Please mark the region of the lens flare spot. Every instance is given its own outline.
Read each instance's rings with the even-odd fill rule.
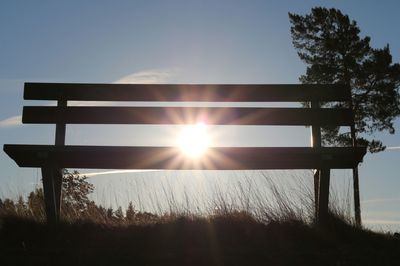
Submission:
[[[180,133],[177,141],[179,147],[185,155],[191,158],[198,158],[206,153],[207,150],[210,145],[210,139],[208,134],[206,125],[203,123],[198,123],[195,125],[189,125],[184,127]]]

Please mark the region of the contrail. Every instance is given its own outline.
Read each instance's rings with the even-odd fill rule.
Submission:
[[[79,176],[84,176],[91,177],[101,175],[113,174],[130,173],[135,173],[152,172],[156,172],[161,170],[111,170],[109,171],[98,172],[86,173],[80,173]]]
[[[365,203],[369,204],[367,203],[378,203],[389,202],[400,201],[400,198],[379,198],[381,199],[377,198],[379,199],[374,199],[364,200],[361,202],[365,204]]]
[[[363,222],[365,224],[382,224],[399,225],[400,223],[400,221],[398,220],[392,220],[376,219],[364,219]]]
[[[400,150],[400,146],[392,146],[390,147],[385,148],[388,150]]]

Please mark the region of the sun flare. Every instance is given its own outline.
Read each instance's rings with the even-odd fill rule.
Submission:
[[[207,150],[210,145],[210,140],[206,125],[203,123],[198,123],[195,125],[189,125],[184,127],[180,133],[178,139],[178,146],[182,151],[185,155],[191,158],[198,158],[204,154]]]

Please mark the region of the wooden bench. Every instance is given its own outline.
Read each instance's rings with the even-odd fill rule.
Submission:
[[[55,145],[21,145],[5,144],[4,151],[21,167],[32,167],[41,168],[42,172],[47,218],[49,222],[57,222],[60,216],[62,168],[129,169],[201,169],[205,170],[278,169],[316,169],[315,179],[316,213],[318,221],[322,224],[327,219],[328,208],[330,169],[356,169],[366,152],[366,147],[321,147],[320,126],[348,126],[354,131],[354,122],[349,88],[339,85],[183,85],[129,84],[93,84],[25,83],[24,100],[46,100],[57,101],[57,106],[24,106],[23,111],[23,123],[56,124]],[[196,161],[182,154],[178,147],[83,146],[65,145],[65,132],[67,124],[193,124],[200,121],[212,125],[247,125],[312,126],[313,147],[210,147],[208,154]],[[95,106],[68,106],[67,101],[158,101],[177,102],[181,101],[224,102],[311,102],[311,108],[192,107],[147,107]],[[327,101],[346,102],[349,108],[337,109],[320,108],[318,103]]]

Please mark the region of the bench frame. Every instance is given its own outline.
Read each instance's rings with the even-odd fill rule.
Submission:
[[[167,84],[86,84],[62,83],[25,83],[24,100],[57,100],[57,107],[24,106],[23,123],[56,124],[55,137],[55,145],[4,145],[4,151],[21,167],[41,167],[47,219],[51,223],[58,223],[60,216],[62,177],[63,168],[164,169],[214,169],[221,170],[232,169],[315,169],[314,183],[316,219],[319,224],[326,224],[328,216],[330,169],[353,168],[353,181],[356,223],[361,225],[359,193],[358,166],[366,152],[366,147],[357,147],[350,88],[342,85],[298,85],[220,85],[207,84],[201,85]],[[193,124],[204,118],[207,124],[238,125],[299,125],[312,127],[312,147],[256,147],[252,148],[242,147],[210,148],[213,154],[219,155],[200,161],[194,161],[181,155],[176,147],[124,147],[90,146],[65,146],[66,124]],[[214,102],[310,102],[311,108],[251,108],[215,107],[68,107],[67,101],[191,101]],[[321,129],[323,125],[349,126],[353,143],[351,147],[321,147]],[[320,102],[335,101],[345,102],[345,109],[334,109],[320,108]],[[178,121],[170,118],[166,113],[171,113],[184,119]],[[114,160],[104,159],[104,155],[120,157]],[[159,158],[151,163],[145,158]]]

